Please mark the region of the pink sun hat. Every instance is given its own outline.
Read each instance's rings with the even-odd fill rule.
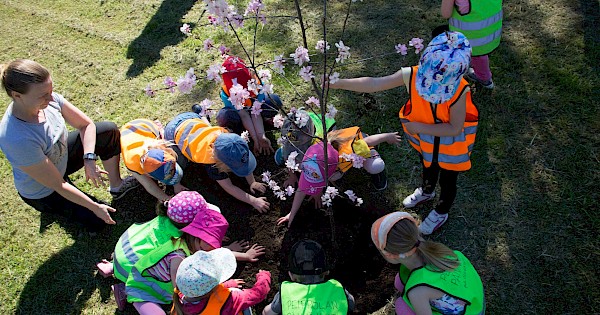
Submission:
[[[322,176],[325,172],[324,153],[324,144],[320,142],[309,147],[305,154],[300,167],[301,169],[301,174],[298,189],[303,192],[309,195],[316,195],[326,187],[326,181],[335,171],[337,167],[339,155],[337,150],[329,143],[327,143],[328,159],[328,177]]]
[[[209,209],[209,205],[203,197],[202,195],[195,191],[182,191],[169,200],[168,204],[167,215],[172,221],[181,224],[190,224],[198,212]]]
[[[226,234],[229,225],[226,219],[220,212],[215,210],[211,204],[207,204],[208,206],[198,211],[191,223],[184,227],[181,231],[189,234],[202,240],[214,248],[220,248],[222,245],[222,241]]]

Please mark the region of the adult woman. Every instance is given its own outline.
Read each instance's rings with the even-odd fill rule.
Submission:
[[[113,199],[117,199],[139,184],[132,178],[122,179],[119,172],[119,131],[116,125],[110,122],[101,122],[96,124],[87,116],[58,93],[54,93],[52,79],[47,69],[35,61],[23,59],[17,59],[2,67],[1,76],[2,85],[12,101],[9,105],[0,123],[0,147],[12,166],[16,189],[23,200],[38,211],[59,214],[82,224],[91,232],[96,232],[106,225],[115,223],[110,215],[115,209],[82,192],[69,181],[68,176],[84,166],[86,179],[96,186],[105,184],[102,175],[107,174]],[[99,168],[95,163],[99,156],[106,171]],[[77,130],[67,133],[65,121]]]

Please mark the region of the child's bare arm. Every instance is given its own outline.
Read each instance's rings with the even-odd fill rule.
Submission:
[[[159,200],[163,202],[172,198],[164,192],[158,185],[154,180],[147,175],[138,174],[132,171],[133,175],[144,188],[146,191]]]
[[[401,142],[401,138],[397,131],[392,133],[386,133],[371,135],[363,139],[367,144],[369,146],[375,146],[383,142],[385,142],[389,144],[398,144]]]
[[[359,92],[363,92],[368,93],[381,91],[405,85],[405,83],[401,71],[401,69],[394,74],[382,77],[363,77],[348,79],[341,79],[333,84],[329,83],[329,88],[336,89],[341,89]]]
[[[292,222],[300,207],[306,195],[305,193],[299,190],[297,190],[294,196],[294,197],[291,210],[289,214],[285,216],[278,219],[277,221],[277,225],[280,225],[286,222],[288,222],[288,227],[291,226],[291,222]]]
[[[448,19],[451,17],[454,7],[454,0],[442,0],[441,9],[441,14],[443,18]]]

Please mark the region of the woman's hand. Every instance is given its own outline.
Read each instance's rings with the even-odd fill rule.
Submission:
[[[93,209],[89,209],[99,218],[102,219],[105,223],[110,224],[116,224],[116,222],[111,218],[110,213],[111,212],[116,212],[116,209],[104,204],[96,203],[97,207]]]
[[[266,184],[254,181],[250,186],[250,190],[253,195],[257,191],[261,193],[265,193],[266,189]]]
[[[86,182],[92,181],[90,182],[96,187],[105,186],[104,180],[106,179],[101,176],[109,173],[102,169],[97,165],[95,160],[88,160],[84,159],[84,171],[85,169]]]
[[[268,211],[270,205],[266,198],[267,197],[252,197],[251,205],[257,210],[260,212],[258,213],[264,213]]]

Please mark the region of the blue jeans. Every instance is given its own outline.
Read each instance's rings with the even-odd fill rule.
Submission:
[[[177,129],[184,121],[190,119],[198,118],[202,117],[193,112],[186,112],[178,115],[174,118],[165,126],[164,130],[164,134],[165,140],[171,141],[176,144],[172,147],[177,154],[177,162],[182,169],[186,168],[188,164],[187,158],[183,155],[181,151],[175,142],[175,133]]]

